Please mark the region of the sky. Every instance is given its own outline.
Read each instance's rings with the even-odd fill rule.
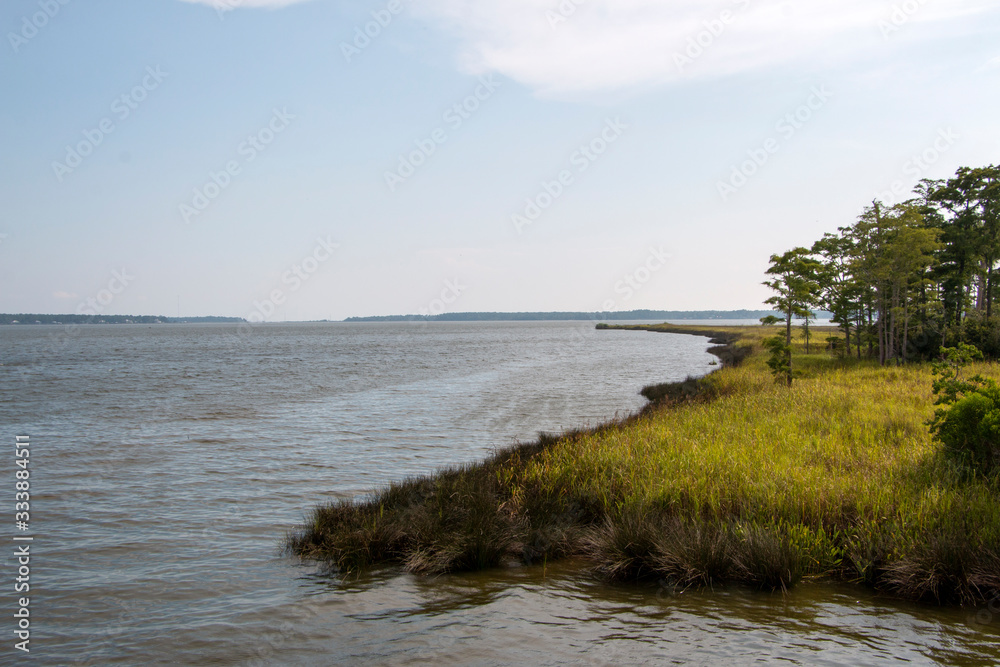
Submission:
[[[687,310],[761,308],[768,257],[852,223],[872,199],[901,200],[921,178],[946,178],[959,167],[1000,163],[1000,7],[994,0],[818,1],[470,0],[3,0],[0,23],[0,312],[236,316],[258,321],[341,319],[351,316],[478,311]]]

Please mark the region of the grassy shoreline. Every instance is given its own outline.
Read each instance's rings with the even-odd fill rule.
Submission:
[[[317,507],[308,523],[287,538],[288,549],[302,557],[326,560],[344,572],[381,564],[395,564],[413,572],[433,573],[494,567],[512,561],[531,563],[571,556],[586,556],[600,576],[614,580],[665,580],[680,587],[737,583],[765,589],[785,589],[808,577],[857,582],[898,597],[942,603],[980,604],[1000,595],[1000,479],[971,478],[940,455],[924,424],[933,412],[928,366],[893,368],[796,351],[801,376],[792,389],[775,385],[758,350],[763,328],[655,325],[620,327],[711,336],[724,367],[702,379],[645,388],[649,406],[624,420],[504,449],[484,461],[388,485],[363,503],[341,502]],[[992,364],[974,370],[996,378],[1000,371]]]

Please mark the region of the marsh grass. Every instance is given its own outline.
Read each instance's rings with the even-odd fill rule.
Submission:
[[[583,551],[598,563],[595,570],[602,577],[613,580],[632,580],[655,579],[668,583],[675,588],[711,587],[717,584],[738,583],[771,590],[785,590],[800,579],[802,571],[802,557],[786,534],[758,524],[735,521],[694,521],[652,510],[629,508],[587,534]]]
[[[980,604],[1000,592],[1000,478],[969,475],[933,443],[926,424],[933,414],[930,367],[922,365],[882,368],[872,363],[797,351],[795,384],[790,388],[776,385],[760,354],[740,353],[741,359],[704,378],[647,392],[653,402],[638,415],[591,430],[578,431],[501,451],[483,462],[392,484],[361,503],[343,502],[316,508],[310,521],[287,540],[294,554],[329,561],[344,573],[387,562],[424,573],[489,568],[511,561],[531,563],[579,554],[590,558],[598,575],[611,579],[667,580],[680,587],[740,583],[764,589],[787,589],[803,578],[823,577],[858,582],[895,596],[940,603]],[[736,335],[743,350],[758,350],[766,329],[751,327],[723,332],[730,347]],[[997,365],[981,364],[971,372],[998,377]]]

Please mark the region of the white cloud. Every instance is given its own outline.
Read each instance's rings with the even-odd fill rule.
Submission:
[[[919,0],[894,3],[865,0],[815,0],[808,2],[762,2],[758,0],[724,0],[708,3],[701,0],[506,0],[497,3],[480,0],[426,0],[413,6],[414,13],[455,33],[460,41],[459,64],[472,73],[496,71],[545,94],[603,91],[722,76],[802,61],[818,68],[859,53],[889,48],[888,42],[901,38],[918,23],[968,20],[991,6],[982,0],[958,0],[948,4]],[[900,24],[892,24],[894,10],[904,5],[915,7]],[[879,26],[883,21],[899,28],[886,38]],[[691,61],[679,63],[675,55],[698,54]],[[703,52],[694,47],[686,54],[687,46],[700,38]],[[722,11],[730,12],[728,24],[719,22]]]
[[[79,294],[65,291],[57,291],[53,292],[52,296],[58,299],[69,299],[78,298]]]

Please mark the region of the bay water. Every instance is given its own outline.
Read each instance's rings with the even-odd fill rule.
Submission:
[[[0,423],[8,443],[6,495],[14,497],[14,435],[31,437],[31,645],[30,663],[59,665],[606,664],[750,664],[758,661],[842,665],[894,663],[984,665],[1000,662],[1000,609],[942,609],[881,599],[856,587],[805,584],[782,596],[732,589],[680,593],[663,587],[606,585],[589,576],[586,564],[575,561],[438,577],[417,577],[388,568],[344,581],[318,563],[302,562],[280,551],[281,543],[317,503],[360,496],[389,481],[483,458],[496,449],[549,432],[595,425],[642,408],[641,387],[706,373],[714,368],[706,338],[635,331],[597,331],[587,322],[474,322],[466,323],[334,323],[270,324],[239,328],[232,324],[0,326]],[[5,605],[15,608],[14,510],[11,503],[3,553]],[[0,665],[14,656],[13,622],[0,623]]]

